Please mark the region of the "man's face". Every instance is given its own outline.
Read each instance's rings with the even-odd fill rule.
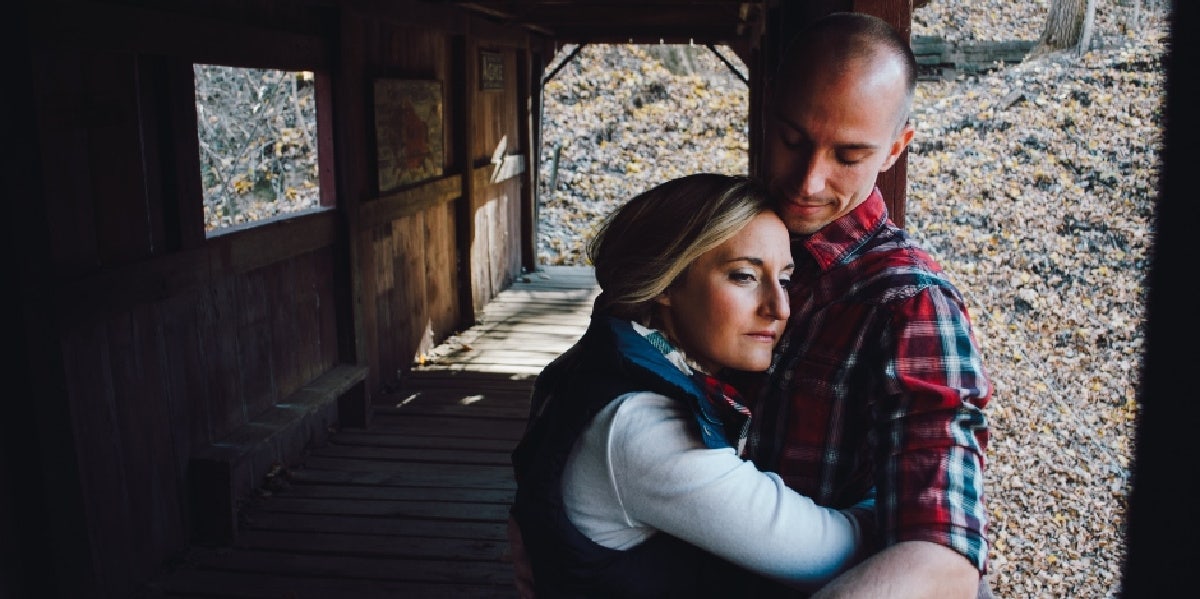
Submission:
[[[771,192],[778,203],[779,212],[791,233],[811,234],[858,206],[873,190],[877,175],[893,165],[912,138],[913,130],[907,123],[900,125],[906,92],[898,66],[892,67],[886,61],[882,68],[872,68],[866,63],[840,69],[815,66],[796,74],[777,89],[768,110],[765,174]]]

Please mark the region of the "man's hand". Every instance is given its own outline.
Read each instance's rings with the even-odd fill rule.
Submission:
[[[508,520],[507,534],[510,547],[510,554],[515,572],[515,582],[519,599],[535,599],[533,576],[531,564],[525,550],[520,529],[511,515]]]
[[[813,595],[811,599],[839,599],[862,598],[915,599],[922,598],[955,599],[975,599],[980,588],[980,575],[973,565],[961,555],[949,548],[929,542],[910,541],[900,543],[882,550],[836,578]]]

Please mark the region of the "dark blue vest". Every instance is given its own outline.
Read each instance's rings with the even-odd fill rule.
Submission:
[[[596,316],[580,341],[546,368],[535,383],[530,428],[511,456],[518,486],[513,512],[532,563],[538,599],[569,597],[639,598],[644,597],[737,597],[745,588],[744,571],[668,534],[658,533],[632,549],[622,551],[606,548],[591,541],[570,522],[563,503],[562,476],[572,446],[596,414],[617,397],[633,391],[653,391],[685,403],[696,416],[697,429],[709,447],[729,447],[720,422],[701,399],[702,391],[624,320]]]

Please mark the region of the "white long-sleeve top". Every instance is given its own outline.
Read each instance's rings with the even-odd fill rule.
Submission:
[[[564,472],[563,493],[568,517],[575,526],[598,545],[619,550],[629,549],[661,530],[752,571],[804,589],[823,584],[850,566],[862,539],[854,519],[838,511],[816,505],[812,500],[789,489],[777,474],[758,471],[754,464],[739,457],[732,448],[710,449],[703,445],[690,421],[693,417],[680,403],[657,393],[639,392],[624,395],[605,406],[574,445]]]

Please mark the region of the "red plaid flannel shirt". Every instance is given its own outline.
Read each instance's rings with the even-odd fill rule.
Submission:
[[[760,468],[778,472],[791,487],[828,507],[845,508],[875,487],[880,543],[885,546],[912,539],[934,542],[957,550],[985,573],[988,551],[983,481],[988,430],[983,410],[992,394],[962,296],[944,277],[940,267],[887,218],[886,207],[878,189],[860,206],[813,235],[793,241],[797,269],[793,279],[791,318],[766,379],[755,400],[748,452]]]

